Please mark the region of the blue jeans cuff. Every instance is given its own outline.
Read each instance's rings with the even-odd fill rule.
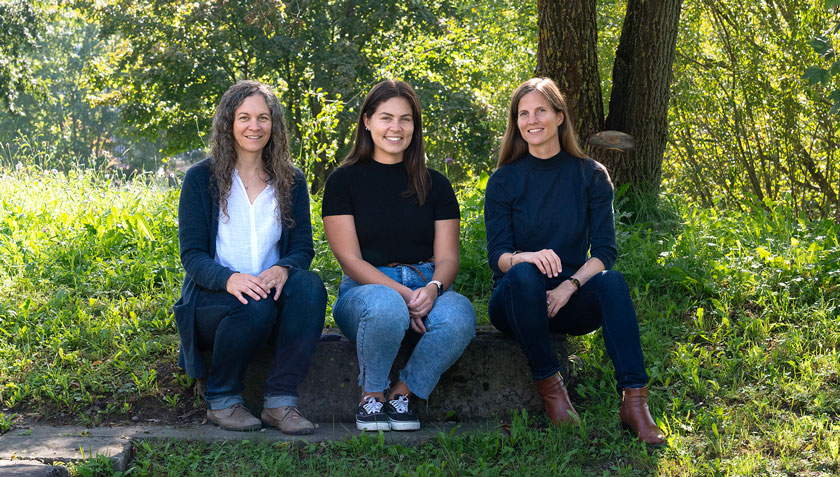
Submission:
[[[237,404],[245,404],[241,394],[230,396],[224,396],[208,400],[207,401],[207,405],[208,409],[213,410],[217,410],[226,409]]]
[[[298,397],[294,396],[274,395],[270,396],[266,395],[264,397],[264,403],[263,407],[271,409],[275,408],[291,406],[296,407],[298,401]]]

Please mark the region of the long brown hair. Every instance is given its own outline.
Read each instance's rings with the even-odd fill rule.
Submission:
[[[394,97],[401,97],[407,100],[412,111],[414,127],[410,143],[403,155],[403,161],[409,176],[409,186],[402,194],[407,197],[416,196],[419,204],[423,205],[431,183],[431,179],[425,161],[425,155],[422,131],[422,121],[419,98],[411,86],[403,81],[385,80],[374,86],[367,95],[363,103],[357,124],[354,142],[352,148],[344,160],[342,166],[352,165],[363,159],[373,158],[374,144],[370,132],[365,128],[364,118],[371,118],[380,104]]]
[[[560,91],[555,82],[549,78],[540,77],[527,80],[514,91],[510,105],[506,130],[503,137],[498,159],[497,168],[520,159],[528,153],[528,144],[522,137],[517,124],[518,106],[523,96],[533,91],[537,91],[542,94],[557,113],[563,112],[564,120],[558,127],[558,133],[563,149],[572,155],[581,158],[589,157],[582,150],[578,142],[573,119],[564,96]]]
[[[267,178],[267,182],[273,187],[277,206],[275,213],[276,220],[282,220],[287,227],[294,227],[294,220],[291,213],[291,191],[295,181],[295,173],[288,147],[288,134],[284,119],[283,109],[276,96],[270,87],[257,81],[241,80],[230,87],[222,96],[213,118],[211,144],[211,184],[214,196],[218,201],[223,214],[227,217],[227,204],[237,159],[233,129],[235,111],[248,96],[259,95],[263,97],[269,109],[272,123],[270,138],[262,151],[263,171]]]

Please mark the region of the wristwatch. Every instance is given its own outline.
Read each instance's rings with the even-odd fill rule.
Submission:
[[[443,287],[441,282],[437,280],[432,280],[428,283],[431,284],[435,284],[437,288],[437,296],[440,297],[443,293]]]

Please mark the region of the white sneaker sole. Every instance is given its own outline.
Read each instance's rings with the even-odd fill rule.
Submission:
[[[381,430],[383,431],[387,431],[391,430],[391,426],[390,426],[388,421],[362,422],[357,420],[356,423],[357,430],[364,431],[377,431]]]
[[[394,431],[413,431],[420,430],[421,426],[419,421],[411,422],[398,421],[390,420],[390,429]]]

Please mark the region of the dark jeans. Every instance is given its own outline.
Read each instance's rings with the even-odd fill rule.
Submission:
[[[273,290],[267,299],[254,300],[248,297],[248,305],[243,305],[237,298],[226,291],[199,290],[196,308],[196,332],[200,350],[212,350],[212,361],[209,369],[205,398],[210,409],[223,409],[242,402],[245,372],[256,354],[270,339],[273,333],[275,344],[275,357],[273,366],[264,386],[265,408],[297,405],[298,387],[305,377],[324,325],[327,295],[323,283],[318,275],[310,271],[290,269],[289,277],[277,302],[273,300]]]
[[[637,319],[623,275],[616,271],[605,271],[594,276],[581,287],[558,312],[553,318],[548,319],[546,305],[546,291],[556,287],[568,277],[547,278],[532,263],[520,263],[511,268],[497,283],[489,302],[489,317],[494,326],[501,331],[514,337],[526,355],[531,369],[532,378],[536,380],[548,378],[561,369],[562,365],[550,348],[549,332],[556,332],[578,335],[588,334],[602,325],[605,346],[614,366],[618,389],[644,387],[648,380],[641,348]]]

